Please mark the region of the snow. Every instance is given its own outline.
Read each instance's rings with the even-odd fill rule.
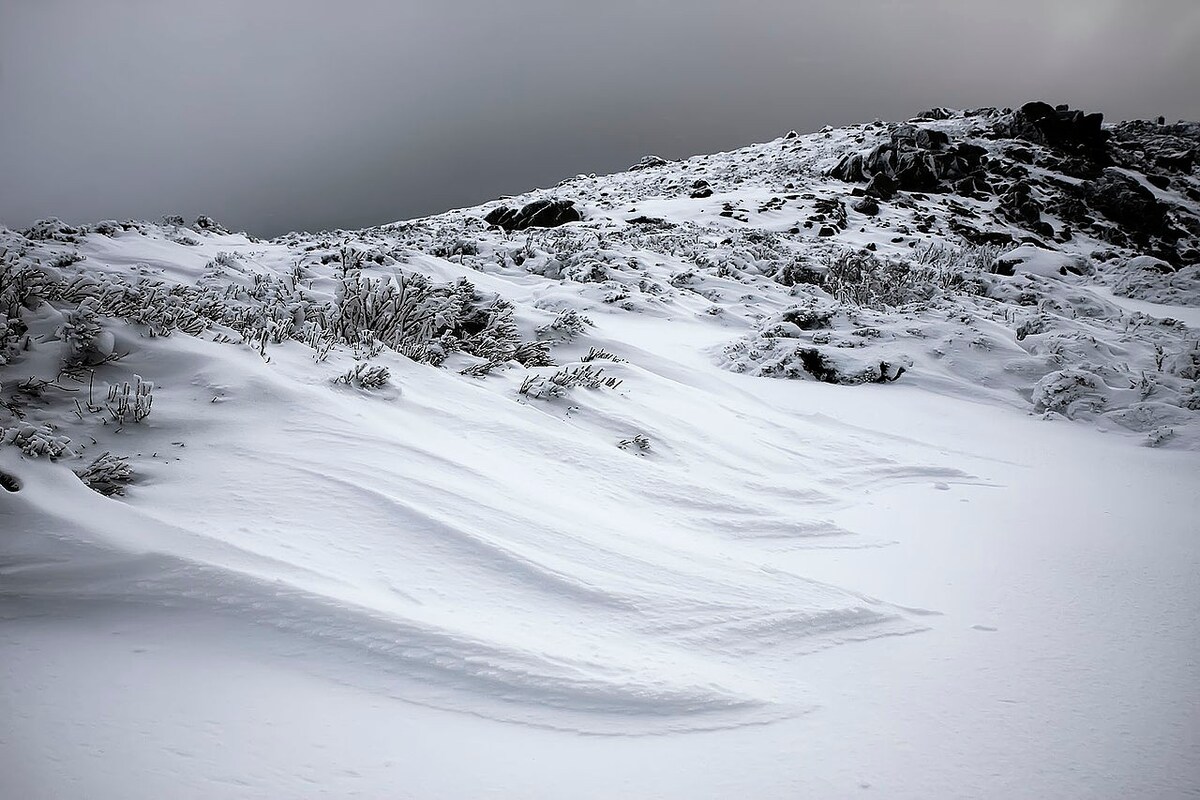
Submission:
[[[32,241],[4,231],[19,264],[43,266],[60,294],[19,315],[27,330],[0,362],[0,396],[25,416],[0,427],[66,443],[57,461],[0,446],[0,471],[20,486],[0,493],[0,795],[24,798],[529,797],[1063,797],[1184,796],[1200,785],[1198,540],[1200,444],[1192,399],[1195,308],[1147,304],[1110,293],[1083,240],[1060,252],[1032,246],[993,254],[965,250],[946,235],[894,235],[912,214],[942,214],[933,199],[887,209],[872,228],[858,218],[832,242],[797,224],[832,187],[818,170],[877,132],[869,125],[566,184],[586,219],[556,230],[506,236],[477,223],[486,206],[368,231],[293,235],[273,241],[166,224]],[[315,315],[343,301],[346,250],[369,255],[355,271],[365,279],[423,275],[442,285],[469,278],[479,309],[503,297],[521,341],[543,340],[558,366],[489,361],[461,346],[439,367],[371,343],[324,340]],[[930,270],[904,291],[840,284],[863,302],[767,270],[819,264],[866,243]],[[92,355],[116,356],[71,382],[68,315],[87,302],[61,288],[76,280],[133,296],[139,278],[165,282],[165,298],[102,316]],[[92,492],[71,472],[105,450],[128,459],[136,479],[122,498]],[[103,398],[135,374],[154,384],[150,415],[118,425]],[[882,383],[822,384],[799,365],[796,347],[817,349],[844,374],[874,364]],[[615,384],[521,394],[525,381],[591,367]],[[336,379],[358,364],[387,369],[388,384],[374,390]],[[717,193],[699,199],[666,190],[704,174]],[[1007,278],[968,261],[988,254],[1016,263]],[[207,309],[201,319],[170,315],[173,297]],[[979,287],[938,282],[960,269]],[[37,390],[19,388],[29,375],[49,381]]]

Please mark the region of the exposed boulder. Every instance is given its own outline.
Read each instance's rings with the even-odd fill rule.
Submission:
[[[874,175],[867,184],[865,191],[867,195],[886,201],[891,200],[897,191],[896,183],[888,174],[880,172]]]
[[[1181,122],[1170,125],[1160,125],[1144,121],[1128,121],[1113,126],[1111,144],[1113,159],[1117,164],[1144,172],[1161,171],[1189,175],[1200,158],[1200,122]]]
[[[941,150],[949,145],[949,138],[947,134],[939,130],[927,128],[922,128],[917,131],[915,138],[915,144],[917,148],[931,150]]]
[[[635,171],[664,166],[668,164],[668,160],[656,155],[646,155],[640,159],[638,163],[629,167],[629,171]]]
[[[832,177],[851,183],[859,182],[865,179],[864,168],[864,159],[861,153],[846,153],[830,173]]]
[[[1078,110],[1071,110],[1066,104],[1055,107],[1043,102],[1029,102],[995,125],[995,131],[1000,137],[1021,139],[1065,152],[1082,153],[1101,163],[1106,163],[1105,145],[1109,138],[1109,133],[1103,129],[1103,115],[1099,113],[1088,114]]]
[[[1084,184],[1083,191],[1090,204],[1108,218],[1128,231],[1145,235],[1159,235],[1167,229],[1166,209],[1150,191],[1133,178],[1116,169],[1109,168],[1104,170],[1098,179]]]
[[[557,200],[543,199],[534,201],[518,209],[502,206],[491,211],[483,218],[487,224],[500,227],[506,230],[522,230],[533,227],[549,228],[581,220],[582,216],[572,200]]]
[[[897,190],[920,192],[943,192],[953,190],[955,182],[977,174],[982,179],[986,150],[978,145],[962,143],[952,146],[949,136],[945,132],[932,128],[903,124],[894,127],[888,140],[866,153],[850,153],[844,156],[831,172],[831,176],[847,182],[871,181],[867,191],[886,201]],[[988,187],[987,181],[981,180],[979,187]],[[890,185],[880,183],[881,175]]]
[[[950,119],[954,116],[954,112],[950,109],[943,107],[935,107],[917,114],[913,119],[922,120],[930,120],[937,121]]]
[[[857,212],[869,216],[874,216],[878,214],[880,210],[879,202],[874,198],[868,195],[862,198],[851,207]]]
[[[1041,221],[1042,204],[1032,197],[1032,190],[1030,184],[1023,180],[1018,180],[1002,195],[999,202],[998,209],[1005,218],[1011,221],[1029,227]]]
[[[196,218],[193,224],[193,229],[199,232],[205,232],[223,235],[230,233],[227,229],[218,223],[212,218],[206,215],[201,215]]]

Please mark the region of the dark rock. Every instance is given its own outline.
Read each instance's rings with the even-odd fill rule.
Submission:
[[[818,236],[823,237],[831,237],[837,234],[836,229],[830,226],[826,225],[820,228],[818,232]]]
[[[1079,110],[1072,111],[1066,106],[1053,107],[1043,102],[1032,102],[1026,104],[995,126],[995,133],[1001,137],[1022,139],[1063,151],[1087,153],[1096,162],[1107,163],[1105,146],[1110,134],[1102,128],[1103,115],[1098,113],[1086,114]]]
[[[967,196],[979,193],[985,194],[990,193],[991,188],[985,179],[980,176],[972,175],[960,179],[954,183],[954,189],[958,194]]]
[[[210,217],[206,215],[202,215],[197,217],[192,226],[196,231],[205,231],[218,234],[228,234],[229,231]]]
[[[1083,188],[1084,194],[1091,205],[1127,231],[1147,235],[1159,235],[1167,228],[1166,209],[1151,192],[1134,179],[1115,169],[1106,169],[1096,181],[1086,183]]]
[[[849,153],[844,156],[830,173],[832,177],[849,183],[858,182],[864,180],[864,163],[862,155],[857,153]]]
[[[1190,173],[1196,158],[1196,150],[1183,150],[1174,152],[1160,153],[1155,158],[1155,164],[1160,167],[1166,169],[1186,173]]]
[[[915,146],[920,149],[939,150],[949,145],[949,138],[947,134],[941,131],[926,128],[922,128],[917,131],[915,138]]]
[[[1015,275],[1015,268],[1017,264],[1021,263],[1021,259],[1015,259],[1007,260],[1003,258],[998,258],[991,264],[990,271],[991,273],[1003,276],[1010,277]]]
[[[1028,226],[1038,223],[1041,219],[1042,205],[1032,197],[1032,192],[1030,184],[1023,180],[1018,180],[1001,196],[998,209],[1003,216],[1011,221]]]
[[[503,206],[495,209],[487,214],[483,219],[487,224],[497,226],[507,230],[522,230],[533,227],[549,228],[581,220],[582,216],[572,200],[555,200],[543,199],[529,203],[518,210]]]
[[[873,365],[851,374],[844,374],[837,367],[835,363],[815,348],[798,348],[795,353],[799,357],[803,369],[818,381],[835,384],[854,385],[866,383],[886,383],[895,381],[907,371],[905,366],[881,360],[877,367]]]
[[[897,187],[895,182],[887,173],[881,172],[874,175],[868,183],[865,190],[866,194],[885,201],[891,200],[897,191]]]
[[[643,215],[626,220],[627,223],[637,225],[652,227],[672,228],[677,226],[675,224],[661,218],[645,216]]]
[[[949,119],[954,115],[952,110],[942,107],[936,107],[919,113],[914,119],[939,121]]]
[[[1004,153],[1007,157],[1025,164],[1031,164],[1034,159],[1033,153],[1027,148],[1019,146],[1012,146],[1005,148]]]
[[[969,224],[952,218],[949,223],[951,229],[967,241],[975,245],[1010,246],[1014,241],[1010,233],[999,231],[986,231],[980,230]]]
[[[1146,178],[1148,182],[1160,189],[1166,189],[1170,187],[1171,181],[1169,176],[1158,174],[1147,174]]]
[[[852,206],[855,211],[870,216],[874,216],[878,214],[880,210],[879,203],[874,197],[864,197]]]
[[[988,152],[985,148],[979,145],[963,142],[955,146],[954,151],[955,156],[959,159],[967,166],[973,169],[981,165]]]
[[[892,126],[888,141],[881,143],[867,153],[847,153],[829,174],[833,177],[849,182],[870,181],[866,192],[888,201],[897,190],[934,193],[951,190],[953,182],[981,172],[986,160],[987,150],[979,145],[962,143],[952,146],[948,135],[941,131],[905,124]]]
[[[633,171],[659,167],[667,165],[668,161],[656,155],[646,155],[640,159],[638,163],[629,167],[629,171]]]
[[[898,157],[894,177],[898,185],[902,188],[909,191],[937,191],[940,186],[939,176],[932,159],[919,151],[908,151],[903,153]]]

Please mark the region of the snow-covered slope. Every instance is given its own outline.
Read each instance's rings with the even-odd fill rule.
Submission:
[[[914,121],[824,131],[675,163],[651,157],[624,174],[578,177],[530,195],[381,228],[253,239],[203,219],[74,227],[52,220],[0,237],[0,628],[0,759],[15,797],[593,796],[849,796],[875,786],[889,796],[1176,796],[1196,785],[1197,618],[1200,314],[1197,127],[1125,123],[1103,132],[1094,118],[1032,106],[1017,111],[931,112]],[[554,227],[504,230],[523,216]]]

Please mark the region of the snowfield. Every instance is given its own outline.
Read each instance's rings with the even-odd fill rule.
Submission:
[[[1194,171],[1153,186],[1170,226],[1126,241],[1096,225],[1063,237],[1043,165],[1031,169],[1043,228],[1004,215],[1014,193],[899,191],[861,213],[851,184],[829,174],[846,157],[908,128],[873,122],[674,163],[651,159],[617,176],[578,176],[549,191],[382,228],[254,239],[207,220],[0,229],[0,590],[0,796],[17,798],[588,797],[1179,797],[1200,795],[1200,425],[1200,296],[1189,255]],[[911,124],[984,149],[994,170],[1013,170],[1002,113],[936,114]],[[536,213],[580,213],[560,226],[506,232],[483,221],[491,211],[545,199],[574,200]],[[964,235],[959,207],[979,229]],[[1022,141],[1039,159],[1053,148]]]

